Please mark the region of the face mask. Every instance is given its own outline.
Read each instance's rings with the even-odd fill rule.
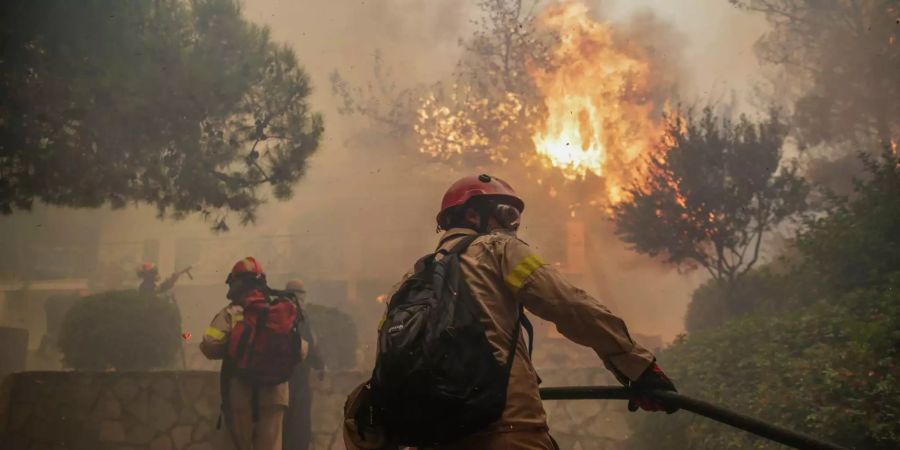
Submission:
[[[515,207],[504,204],[497,204],[494,209],[493,216],[500,226],[505,229],[512,232],[516,232],[520,226],[521,214]]]

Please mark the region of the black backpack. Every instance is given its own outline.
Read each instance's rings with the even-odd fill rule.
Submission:
[[[485,328],[478,318],[480,308],[462,277],[459,256],[477,236],[466,236],[449,251],[444,250],[423,257],[416,264],[414,272],[390,299],[386,316],[379,332],[378,354],[371,381],[370,423],[382,426],[388,440],[394,444],[417,447],[445,444],[482,429],[498,420],[505,408],[509,375],[520,334],[520,323],[531,333],[531,327],[521,308],[506,361],[498,361],[485,334]]]

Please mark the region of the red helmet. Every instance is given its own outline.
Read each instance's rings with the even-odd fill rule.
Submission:
[[[493,197],[504,200],[517,209],[520,213],[524,211],[524,201],[519,197],[508,183],[498,178],[485,174],[475,176],[470,176],[459,179],[447,190],[443,197],[440,211],[437,216],[438,225],[441,226],[443,217],[447,212],[456,207],[463,205],[471,199],[477,197]]]
[[[253,257],[246,257],[237,262],[233,267],[226,280],[226,283],[230,283],[235,277],[242,277],[259,280],[264,280],[266,275],[260,263]]]
[[[152,262],[144,262],[137,268],[136,272],[139,277],[146,275],[153,275],[158,274],[158,269],[156,265]]]

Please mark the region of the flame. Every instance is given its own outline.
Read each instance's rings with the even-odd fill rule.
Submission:
[[[539,26],[559,37],[558,45],[552,50],[547,68],[530,65],[529,72],[544,100],[546,115],[542,124],[538,124],[532,138],[537,152],[547,166],[560,169],[568,180],[583,180],[590,174],[600,177],[605,181],[607,202],[615,203],[622,200],[624,187],[641,162],[641,157],[651,150],[661,134],[662,128],[652,118],[653,103],[645,99],[650,77],[650,64],[636,52],[627,50],[615,42],[610,26],[590,19],[587,6],[579,2],[567,2],[549,7],[541,16]]]
[[[474,155],[481,157],[468,162],[506,164],[510,162],[520,163],[524,168],[542,168],[557,171],[570,181],[588,181],[602,187],[587,200],[589,205],[607,207],[626,199],[628,188],[644,167],[645,158],[664,145],[664,120],[654,120],[655,104],[650,100],[652,64],[640,48],[615,38],[612,25],[595,21],[589,15],[587,6],[579,1],[564,1],[547,7],[536,19],[536,26],[540,33],[554,38],[546,60],[525,62],[535,91],[526,93],[486,92],[465,84],[455,84],[439,89],[420,99],[414,128],[420,152],[444,160]],[[543,172],[533,172],[537,184],[547,188],[549,197],[557,197],[560,186],[553,187]]]

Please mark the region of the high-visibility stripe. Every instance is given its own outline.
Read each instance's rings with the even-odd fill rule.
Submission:
[[[518,263],[506,277],[505,280],[508,286],[515,292],[516,292],[523,287],[525,282],[532,274],[537,269],[546,264],[538,255],[530,255]]]
[[[225,332],[222,331],[214,327],[208,327],[205,334],[209,337],[215,340],[222,340],[225,336]]]
[[[236,323],[241,321],[244,320],[244,315],[241,313],[237,313],[232,315],[232,323]]]

